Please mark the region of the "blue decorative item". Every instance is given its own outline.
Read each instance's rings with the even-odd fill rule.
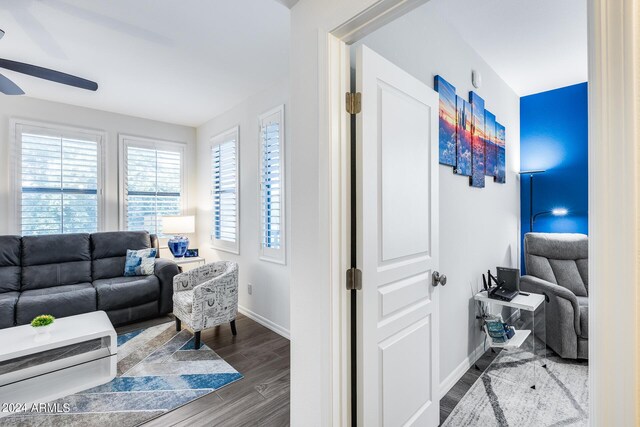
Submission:
[[[170,250],[174,257],[178,258],[179,257],[183,257],[187,251],[189,244],[189,239],[185,237],[181,236],[175,236],[168,241],[168,246]]]
[[[145,276],[154,274],[155,260],[157,253],[157,248],[147,248],[149,249],[135,250],[127,250],[124,273],[124,276]]]
[[[439,163],[445,165],[456,167],[456,88],[439,75],[434,78],[434,88],[439,94]]]

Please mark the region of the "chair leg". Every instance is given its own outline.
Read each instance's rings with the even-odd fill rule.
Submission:
[[[201,345],[201,331],[197,331],[196,333],[195,331],[195,342],[194,346],[196,350],[200,349]]]
[[[232,334],[232,335],[236,336],[237,334],[236,326],[236,322],[235,319],[230,322],[230,323]]]
[[[180,319],[176,317],[175,319],[176,325],[176,331],[181,331],[181,321]]]

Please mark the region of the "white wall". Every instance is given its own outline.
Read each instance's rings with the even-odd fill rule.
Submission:
[[[11,229],[13,213],[9,212],[12,198],[9,182],[11,170],[10,157],[11,147],[9,123],[11,118],[26,119],[30,120],[98,130],[106,132],[104,189],[105,193],[105,231],[118,230],[118,133],[186,143],[186,172],[187,211],[193,214],[195,203],[195,158],[196,132],[194,128],[170,124],[86,108],[31,98],[24,96],[2,96],[0,98],[0,234],[9,234],[18,232]]]
[[[329,144],[320,123],[326,101],[323,91],[327,82],[327,75],[319,72],[319,64],[323,62],[328,51],[322,35],[364,11],[379,6],[387,10],[397,2],[373,0],[306,0],[297,3],[292,10],[291,51],[292,161],[292,228],[291,313],[292,353],[291,403],[292,425],[327,425],[335,421],[336,411],[331,381],[332,367],[330,261],[329,255],[331,210],[329,188],[331,173]],[[441,226],[441,248],[443,254],[450,253],[452,245],[456,247],[455,259],[442,260],[441,269],[452,278],[443,294],[443,319],[455,318],[462,328],[449,328],[441,341],[456,341],[449,347],[459,361],[443,362],[443,370],[447,371],[460,364],[475,346],[475,335],[469,332],[472,324],[469,282],[476,284],[480,273],[490,267],[518,259],[515,255],[518,236],[518,186],[513,171],[518,168],[518,126],[519,106],[517,97],[470,48],[454,38],[450,31],[440,34],[433,30],[443,26],[430,20],[433,33],[429,32],[427,22],[410,32],[397,27],[406,37],[388,45],[399,52],[380,52],[392,60],[404,59],[402,66],[431,86],[433,71],[441,72],[463,93],[469,89],[470,67],[484,71],[485,85],[478,92],[507,127],[509,169],[508,184],[499,189],[490,182],[484,190],[469,189],[464,177],[442,176],[440,194],[464,194],[464,209],[445,200],[441,204],[447,215],[457,220]],[[480,226],[457,242],[445,242],[446,236],[453,236],[456,226],[471,229],[470,225]],[[418,53],[422,46],[439,54],[431,60]],[[437,43],[449,43],[458,47],[447,52],[437,47]],[[507,199],[512,200],[507,207],[489,203]],[[456,265],[465,265],[461,274],[454,271]],[[462,299],[463,288],[468,298]],[[452,301],[451,308],[444,306]],[[448,309],[452,314],[446,318]]]
[[[439,74],[456,87],[457,95],[468,100],[468,91],[475,90],[485,101],[485,107],[496,115],[498,121],[506,127],[507,183],[503,184],[494,183],[492,178],[486,178],[486,187],[481,189],[469,187],[468,178],[452,174],[452,167],[440,165],[440,272],[448,276],[448,284],[440,289],[440,372],[441,390],[450,387],[469,366],[468,358],[483,341],[471,301],[472,289],[479,290],[482,285],[481,275],[490,268],[495,271],[496,266],[517,266],[518,231],[520,212],[519,182],[516,173],[519,169],[519,97],[444,20],[438,18],[434,2],[429,2],[366,37],[356,44],[364,44],[433,88],[434,76]],[[476,90],[471,83],[471,69],[482,73],[482,87]]]
[[[197,220],[197,239],[201,256],[205,256],[208,260],[229,260],[238,262],[240,267],[239,302],[241,311],[284,335],[289,337],[289,263],[281,265],[259,259],[260,237],[258,180],[259,154],[259,136],[258,115],[281,104],[285,104],[285,127],[289,127],[289,80],[285,79],[267,90],[254,96],[227,112],[198,127],[197,132],[198,183]],[[211,162],[210,150],[211,138],[235,126],[239,126],[240,182],[240,255],[211,248],[210,239],[211,225]],[[289,133],[285,128],[285,149],[288,151]],[[290,206],[288,195],[290,186],[286,183],[286,205]],[[247,283],[253,284],[253,294],[248,295]],[[291,215],[286,215],[287,225],[286,230],[291,230],[288,221]],[[284,176],[289,177],[288,164]],[[285,161],[289,161],[289,156],[285,152]],[[286,246],[288,256],[290,250],[288,242]],[[287,240],[290,233],[285,233]]]

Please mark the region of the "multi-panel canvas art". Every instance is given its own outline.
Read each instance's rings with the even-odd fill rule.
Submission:
[[[496,153],[497,163],[497,172],[495,176],[494,181],[500,183],[506,183],[506,162],[505,139],[505,127],[496,121],[496,147],[497,155]]]
[[[456,102],[456,106],[457,112],[456,116],[457,122],[456,130],[457,136],[457,165],[455,169],[456,174],[467,176],[471,176],[472,172],[472,151],[472,123],[471,104],[457,95]]]
[[[495,177],[497,173],[497,160],[496,156],[497,152],[496,147],[496,119],[495,115],[485,109],[485,176]]]
[[[506,160],[505,127],[498,123],[495,115],[485,109],[485,101],[475,92],[469,92],[469,102],[456,95],[455,87],[440,76],[436,76],[434,80],[434,86],[439,95],[439,163],[448,166],[452,166],[455,174],[469,177],[470,186],[481,188],[485,187],[485,176],[493,177],[496,183],[506,183]]]
[[[484,100],[474,92],[470,92],[470,100],[472,111],[472,174],[470,178],[470,185],[474,187],[481,188],[485,187],[485,138],[484,115],[485,111],[484,106]]]
[[[456,97],[455,88],[440,76],[436,76],[434,85],[436,90],[439,94],[439,160],[440,164],[456,167]]]

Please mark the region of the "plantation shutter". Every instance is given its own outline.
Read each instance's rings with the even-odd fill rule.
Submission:
[[[69,233],[91,233],[99,230],[100,200],[99,194],[100,178],[100,152],[101,136],[81,133],[63,132],[54,129],[17,125],[17,133],[20,145],[18,178],[19,182],[19,215],[22,235],[35,235]]]
[[[213,213],[212,218],[212,242],[214,246],[220,249],[238,252],[238,200],[237,196],[238,180],[238,130],[235,128],[215,138],[211,148]]]
[[[138,144],[134,142],[125,142],[126,152],[124,188],[125,186],[125,211],[126,229],[131,231],[145,230],[153,234],[162,235],[162,225],[161,216],[176,216],[182,213],[182,148],[170,149],[157,147],[153,144]]]
[[[284,239],[283,234],[284,226],[283,157],[283,130],[284,112],[283,107],[279,107],[274,110],[265,114],[261,118],[260,194],[261,218],[261,241],[262,257],[284,263]]]

